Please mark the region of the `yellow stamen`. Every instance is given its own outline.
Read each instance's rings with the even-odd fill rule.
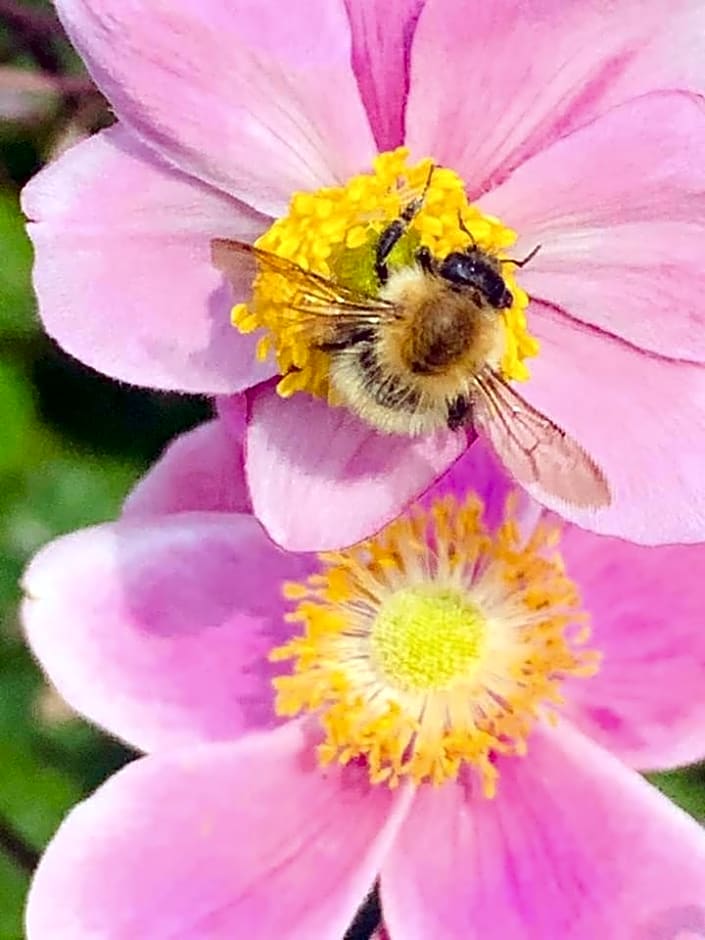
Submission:
[[[407,149],[400,148],[377,156],[372,173],[352,177],[344,186],[294,194],[287,216],[276,221],[256,242],[257,247],[297,263],[307,270],[330,278],[336,283],[374,297],[380,288],[374,271],[375,246],[383,229],[396,219],[407,204],[423,192],[433,161],[428,158],[409,166]],[[263,358],[272,350],[282,377],[277,392],[285,398],[300,390],[336,401],[328,383],[330,354],[312,345],[296,309],[299,286],[285,275],[262,270],[255,280],[251,301],[233,307],[233,324],[244,334],[264,327],[266,331],[256,353]],[[463,180],[449,168],[435,167],[420,210],[389,257],[390,268],[412,265],[417,247],[424,245],[438,258],[468,247],[469,238],[460,225],[460,218],[480,248],[501,259],[507,257],[506,250],[515,242],[517,234],[467,201]],[[514,264],[505,264],[501,273],[514,299],[511,307],[502,311],[505,338],[501,370],[507,380],[525,380],[530,376],[524,360],[538,352],[538,341],[528,332],[525,313],[529,298],[516,282]]]
[[[275,679],[277,713],[286,717],[309,711],[318,714],[325,736],[318,753],[322,765],[365,758],[371,780],[395,786],[402,778],[439,784],[455,777],[465,763],[477,769],[487,796],[494,795],[497,775],[495,754],[524,755],[527,736],[538,719],[554,720],[561,682],[567,676],[590,676],[597,670],[598,654],[581,648],[589,636],[586,615],[580,610],[578,593],[555,550],[559,532],[541,522],[528,539],[522,538],[510,499],[503,523],[493,532],[484,524],[482,502],[473,495],[461,506],[450,497],[393,522],[377,537],[344,552],[321,555],[322,569],[305,583],[286,585],[285,594],[297,605],[288,618],[303,625],[303,634],[271,652],[272,661],[293,660],[293,673]]]

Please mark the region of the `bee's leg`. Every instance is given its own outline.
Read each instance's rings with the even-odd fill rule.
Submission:
[[[375,271],[381,285],[385,285],[389,278],[389,272],[386,260],[393,249],[405,232],[408,225],[403,219],[403,216],[393,222],[386,228],[382,232],[376,246],[375,263]]]
[[[447,425],[450,430],[457,430],[463,427],[469,423],[471,416],[471,404],[468,398],[464,395],[460,395],[455,398],[447,402]]]
[[[432,165],[429,170],[428,176],[422,193],[418,198],[414,199],[404,208],[399,217],[383,230],[377,243],[375,261],[375,271],[382,286],[387,283],[389,276],[388,266],[386,262],[391,252],[407,230],[410,224],[421,209],[436,165]]]
[[[340,336],[336,339],[316,344],[316,348],[326,352],[335,352],[350,348],[360,343],[367,342],[371,342],[375,337],[375,333],[373,329],[364,327],[350,330]]]

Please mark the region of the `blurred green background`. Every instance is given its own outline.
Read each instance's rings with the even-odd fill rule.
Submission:
[[[40,673],[24,646],[17,616],[20,572],[36,549],[56,535],[115,516],[128,489],[175,434],[198,423],[209,411],[208,403],[183,396],[167,396],[121,386],[99,376],[63,354],[40,331],[30,285],[31,254],[18,205],[19,189],[54,153],[111,121],[105,102],[92,87],[62,35],[49,5],[39,2],[0,0],[0,940],[19,940],[22,936],[22,909],[29,878],[37,856],[68,808],[130,757],[130,753],[71,714],[44,684]],[[705,771],[693,768],[653,778],[657,785],[697,817],[705,820]]]

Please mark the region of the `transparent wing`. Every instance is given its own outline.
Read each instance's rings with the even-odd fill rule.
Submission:
[[[609,487],[603,473],[581,446],[564,431],[530,405],[496,373],[486,367],[475,379],[476,394],[473,400],[473,421],[477,429],[485,435],[508,470],[519,482],[536,487],[547,494],[579,507],[600,507],[609,505],[611,498]]]
[[[232,240],[216,239],[211,244],[213,264],[235,283],[241,285],[243,280],[253,283],[258,275],[265,272],[283,277],[295,291],[283,305],[283,317],[290,311],[296,315],[297,327],[312,334],[312,341],[334,345],[344,345],[346,336],[354,336],[357,331],[371,328],[383,321],[396,317],[396,308],[390,302],[352,289],[314,272],[309,271],[294,262],[258,248],[248,243]]]

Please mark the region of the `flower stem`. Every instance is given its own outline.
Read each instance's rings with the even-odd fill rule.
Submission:
[[[381,923],[381,909],[378,886],[376,883],[373,888],[362,903],[351,925],[344,935],[343,940],[369,940]]]

